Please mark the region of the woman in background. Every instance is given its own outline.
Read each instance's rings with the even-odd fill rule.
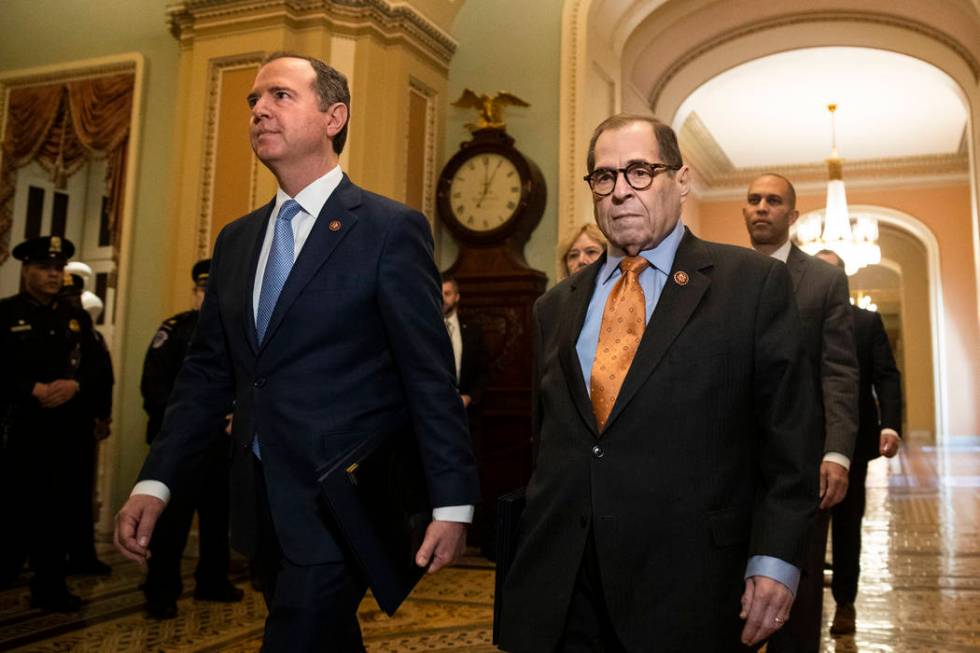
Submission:
[[[589,223],[584,225],[567,241],[563,242],[560,251],[561,261],[560,270],[562,279],[566,278],[595,261],[606,251],[606,240],[601,232],[595,224]]]

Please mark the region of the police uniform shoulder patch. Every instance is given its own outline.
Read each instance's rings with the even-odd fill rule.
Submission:
[[[151,346],[153,349],[157,349],[163,346],[167,340],[169,336],[168,330],[161,328],[155,335],[152,341]]]

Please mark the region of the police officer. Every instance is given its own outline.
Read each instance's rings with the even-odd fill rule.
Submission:
[[[94,372],[92,393],[88,393],[86,403],[91,415],[91,429],[74,444],[75,463],[69,480],[72,488],[69,499],[74,505],[71,511],[65,534],[68,538],[68,553],[67,574],[72,575],[110,575],[112,570],[110,566],[97,558],[94,537],[94,488],[96,475],[98,442],[110,434],[112,399],[112,389],[114,382],[111,359],[106,343],[99,332],[93,328],[92,332],[99,346],[95,350]],[[85,279],[92,277],[92,269],[84,263],[73,261],[67,264],[64,271],[64,285],[60,294],[62,300],[84,311]],[[89,313],[93,323],[98,314]]]
[[[61,511],[65,497],[72,493],[71,480],[77,442],[92,433],[91,409],[86,404],[94,390],[96,344],[89,315],[59,298],[66,260],[75,252],[73,243],[55,235],[29,239],[13,248],[13,256],[22,262],[23,292],[0,301],[0,357],[5,371],[0,376],[0,428],[3,489],[5,567],[19,571],[26,553],[35,572],[30,584],[33,606],[45,611],[70,612],[79,610],[82,601],[68,590],[65,580],[67,543],[62,521],[51,517]]]
[[[195,510],[199,513],[200,555],[195,574],[195,599],[228,602],[240,601],[245,593],[228,581],[229,551],[229,488],[230,440],[220,425],[215,428],[213,444],[208,453],[207,467],[210,471],[197,481],[193,491],[183,496],[174,495],[155,529],[144,590],[148,616],[157,619],[174,618],[177,613],[176,601],[182,592],[180,562]],[[195,308],[165,320],[153,338],[145,359],[141,384],[145,410],[148,415],[147,442],[151,443],[160,430],[169,395],[176,379],[198,320],[199,311],[204,299],[211,259],[204,259],[195,264],[192,271]]]

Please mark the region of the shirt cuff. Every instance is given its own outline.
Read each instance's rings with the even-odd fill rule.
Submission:
[[[889,434],[894,436],[901,440],[901,436],[896,430],[889,428],[882,428],[880,435],[884,435]]]
[[[747,579],[752,576],[763,576],[779,582],[787,587],[795,597],[797,590],[801,573],[799,568],[776,557],[761,555],[751,556],[748,562],[744,578]]]
[[[823,457],[823,462],[831,462],[839,464],[847,470],[850,468],[850,459],[842,454],[834,452],[826,452]]]
[[[442,521],[464,523],[468,524],[472,523],[475,509],[473,505],[463,505],[459,506],[449,506],[434,508],[432,512],[432,517],[433,521]]]
[[[146,480],[136,483],[130,495],[131,496],[139,494],[148,495],[158,498],[166,504],[169,502],[170,496],[169,488],[163,483],[155,480]]]

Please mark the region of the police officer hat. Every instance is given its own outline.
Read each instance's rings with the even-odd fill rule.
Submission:
[[[69,240],[60,236],[51,235],[32,238],[20,243],[14,248],[12,253],[15,259],[21,260],[25,263],[55,261],[63,263],[73,255],[75,250],[74,244]]]
[[[192,273],[192,278],[196,287],[206,288],[209,274],[211,259],[202,259],[193,266]]]

